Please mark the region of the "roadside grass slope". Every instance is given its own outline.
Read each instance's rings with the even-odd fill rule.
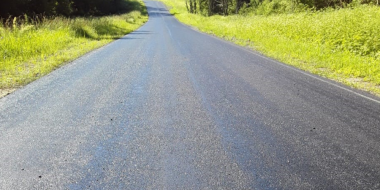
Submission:
[[[182,22],[195,27],[204,32],[215,35],[234,42],[243,46],[248,46],[253,49],[259,51],[268,56],[312,73],[320,75],[375,94],[380,95],[380,7],[365,5],[359,5],[347,8],[335,10],[331,9],[320,11],[308,11],[304,12],[287,14],[261,15],[249,15],[215,16],[207,17],[195,14],[188,14],[183,0],[161,0],[170,8],[171,13]]]
[[[18,18],[11,20],[0,26],[0,88],[2,92],[9,93],[14,89],[26,84],[43,76],[65,63],[71,61],[92,50],[100,47],[135,30],[148,20],[148,16],[145,6],[142,1],[131,1],[132,11],[126,14],[107,16],[102,17],[80,18],[71,19],[62,17],[44,18],[40,21],[32,20],[28,18]]]

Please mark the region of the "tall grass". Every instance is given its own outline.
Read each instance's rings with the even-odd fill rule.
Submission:
[[[267,55],[307,71],[327,77],[380,95],[380,7],[365,5],[336,10],[311,11],[289,14],[280,14],[264,16],[255,15],[247,16],[236,15],[232,16],[219,16],[205,17],[200,15],[188,14],[182,0],[162,0],[171,8],[171,12],[181,21],[185,23],[196,27],[202,31],[230,40],[238,44],[251,47],[262,52]]]
[[[147,16],[145,8],[140,1],[140,5],[138,9],[126,14],[101,17],[85,18],[78,18],[72,19],[60,17],[50,18],[44,18],[32,21],[27,18],[18,18],[5,22],[0,27],[0,88],[15,88],[28,83],[50,72],[65,62],[72,60],[95,48],[97,48],[138,28],[147,20]]]

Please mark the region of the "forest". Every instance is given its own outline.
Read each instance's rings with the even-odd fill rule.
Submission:
[[[198,13],[202,15],[209,16],[217,14],[222,15],[240,14],[244,14],[266,15],[276,13],[289,13],[300,12],[308,10],[320,10],[328,8],[344,8],[350,5],[355,4],[370,4],[379,5],[379,0],[184,0],[186,4],[187,11],[190,13]]]
[[[25,14],[29,16],[36,16],[40,15],[47,16],[86,16],[90,15],[95,16],[99,16],[125,12],[130,8],[126,4],[126,0],[2,0],[0,3],[0,16],[5,19],[11,17],[15,17],[20,16]]]

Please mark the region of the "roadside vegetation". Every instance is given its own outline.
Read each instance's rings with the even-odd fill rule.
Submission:
[[[123,2],[124,8],[114,14],[105,16],[92,16],[88,15],[67,17],[63,14],[51,15],[37,15],[29,16],[25,14],[16,17],[10,16],[2,21],[0,25],[0,89],[7,94],[12,89],[19,87],[45,75],[65,63],[75,59],[84,54],[94,49],[102,46],[136,29],[146,22],[148,18],[145,6],[142,1],[130,0]],[[93,15],[102,15],[100,11]]]
[[[380,95],[380,7],[375,4],[379,2],[325,1],[310,1],[300,2],[283,0],[261,1],[221,1],[215,10],[209,10],[213,0],[208,1],[162,0],[172,10],[170,10],[180,21],[193,26],[204,32],[224,38],[243,46],[248,46],[278,60],[316,74]],[[223,2],[227,5],[223,11]]]

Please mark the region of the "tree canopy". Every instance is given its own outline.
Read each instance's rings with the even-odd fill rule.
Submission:
[[[48,16],[54,15],[71,16],[82,16],[93,15],[97,16],[111,14],[126,11],[128,7],[125,0],[0,0],[0,17],[5,18],[12,16],[18,16],[26,14],[29,15],[37,15],[42,14]]]
[[[362,4],[374,4],[379,5],[379,0],[185,0],[188,12],[193,13],[198,13],[210,16],[216,14],[224,15],[233,14],[243,13],[264,14],[278,13],[293,12],[302,11],[308,9],[313,9],[317,10],[326,8],[330,7],[334,8],[339,7],[345,7],[351,3]]]

